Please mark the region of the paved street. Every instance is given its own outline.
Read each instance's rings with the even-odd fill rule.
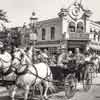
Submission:
[[[82,85],[79,90],[72,99],[69,100],[100,100],[100,75],[99,73],[95,79],[93,79],[93,84],[95,84],[91,86],[93,87],[87,92],[84,92],[82,88]],[[67,100],[66,99],[64,96],[64,92],[62,92],[56,95],[57,100]],[[52,98],[54,98],[49,100],[56,100],[53,96]]]
[[[93,87],[87,92],[83,91],[82,86],[79,88],[79,90],[72,99],[69,100],[100,100],[100,75],[99,73],[95,79],[93,79],[93,84],[95,84],[91,86]],[[66,100],[66,98],[64,96],[64,92],[60,92],[61,93],[54,94],[51,98],[50,96],[49,100]],[[8,93],[6,89],[2,87],[0,87],[1,88],[0,93],[0,100],[9,100],[11,99],[8,99],[7,94],[8,96]]]

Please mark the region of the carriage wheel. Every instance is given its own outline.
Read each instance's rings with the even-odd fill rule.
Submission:
[[[83,85],[84,90],[87,91],[91,88],[92,82],[92,73],[88,72],[87,75],[87,77]]]
[[[76,90],[76,79],[73,74],[69,74],[65,79],[65,95],[68,99],[72,98],[75,94]]]
[[[28,100],[32,100],[33,97],[31,89],[28,95]]]

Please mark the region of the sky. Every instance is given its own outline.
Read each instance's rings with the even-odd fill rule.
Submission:
[[[31,17],[32,11],[35,11],[37,16],[39,20],[43,20],[51,18],[57,17],[57,13],[59,12],[62,7],[68,7],[71,3],[75,1],[76,0],[0,0],[0,9],[4,9],[2,10],[7,11],[7,15],[9,20],[10,20],[10,23],[5,26],[9,27],[22,26],[25,21],[28,25],[29,21],[30,23],[29,18]],[[82,5],[83,3],[84,7],[89,9],[92,10],[93,14],[91,17],[92,20],[99,20],[100,22],[100,0],[82,0]]]

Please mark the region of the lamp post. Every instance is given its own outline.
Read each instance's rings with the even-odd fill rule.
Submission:
[[[35,47],[35,44],[37,40],[37,30],[36,25],[38,18],[36,16],[35,12],[32,12],[32,16],[30,18],[31,23],[30,24],[31,31],[30,34],[30,41],[31,41],[33,46]]]
[[[37,29],[36,25],[38,18],[36,16],[35,12],[32,12],[32,16],[30,18],[31,23],[30,24],[30,40],[31,44],[33,47],[33,63],[37,62],[36,61],[36,52],[35,48],[36,48],[37,34]]]

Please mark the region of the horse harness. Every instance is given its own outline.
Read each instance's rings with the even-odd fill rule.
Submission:
[[[51,73],[52,75],[51,71],[49,75],[48,74],[48,68],[47,70],[47,74],[45,78],[43,78],[39,76],[36,68],[34,64],[33,66],[35,68],[36,72],[36,74],[35,74],[30,71],[29,72],[35,76],[36,76],[35,82],[33,83],[35,83],[37,78],[41,79],[43,82],[43,80],[49,82],[50,82],[52,81],[47,78],[50,77]]]
[[[15,71],[14,71],[16,75],[22,75],[27,73],[28,69],[28,65],[26,64],[22,64],[22,58],[20,59],[17,57],[14,58],[18,59],[20,63],[19,62],[18,67],[20,65],[25,66],[27,67],[23,70],[25,71],[19,72],[18,72],[17,68],[13,67],[15,68]]]
[[[36,74],[35,74],[30,70],[28,68],[28,64],[25,64],[22,66],[26,65],[26,69],[25,67],[24,71],[20,72],[17,71],[17,68],[15,68],[15,73],[19,76],[17,78],[21,75],[23,75],[27,73],[31,73],[32,75],[36,76],[35,80],[32,84],[33,86],[36,82],[37,78],[40,78],[41,80],[50,81],[48,78],[52,73],[51,72],[49,76],[48,73],[48,67],[47,70],[47,74],[45,78],[40,77],[38,74],[38,72],[34,64],[32,64],[32,66],[35,70]],[[18,57],[14,57],[20,61],[19,65],[22,65],[22,57],[20,60]],[[27,56],[28,58],[28,55]]]

